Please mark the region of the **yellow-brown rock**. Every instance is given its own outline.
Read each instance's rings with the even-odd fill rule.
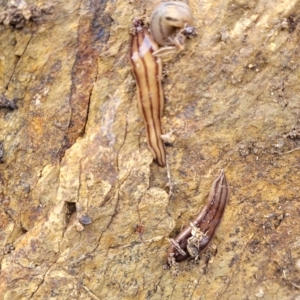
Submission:
[[[167,149],[172,195],[170,191],[167,170],[156,166],[147,147],[144,128],[136,103],[136,89],[128,62],[129,32],[133,17],[143,17],[147,23],[152,10],[160,1],[55,1],[50,11],[38,8],[49,3],[24,2],[20,0],[19,27],[2,16],[0,28],[0,95],[16,102],[18,109],[0,108],[0,141],[3,145],[4,153],[0,167],[0,294],[3,300],[30,299],[295,299],[300,300],[300,125],[300,33],[300,2],[295,0],[188,1],[194,15],[198,36],[186,42],[186,49],[163,65],[167,76],[162,80],[166,99],[163,120],[163,132],[173,131],[176,140]],[[231,197],[222,222],[214,239],[218,251],[206,251],[198,263],[191,260],[180,263],[180,274],[175,278],[166,267],[166,251],[169,245],[168,238],[174,237],[200,210],[206,201],[211,184],[223,167],[230,185]],[[9,7],[0,1],[1,12]]]

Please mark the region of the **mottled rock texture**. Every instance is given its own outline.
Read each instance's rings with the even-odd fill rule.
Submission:
[[[0,24],[0,95],[19,108],[13,110],[8,107],[0,107],[0,142],[3,147],[0,169],[0,294],[5,300],[28,299],[299,299],[300,295],[300,86],[300,0],[260,0],[188,1],[194,13],[198,36],[187,42],[185,50],[164,64],[165,75],[163,82],[165,101],[163,132],[173,131],[176,140],[167,149],[173,195],[169,196],[167,171],[154,163],[147,147],[143,123],[137,109],[136,88],[128,61],[130,28],[133,17],[142,17],[147,23],[152,9],[161,1],[57,1],[53,3],[29,1],[25,4],[18,0],[20,10],[11,23],[1,15]],[[217,251],[207,250],[199,262],[185,261],[180,264],[180,273],[176,278],[165,267],[168,238],[173,237],[197,214],[205,202],[212,183],[223,167],[231,187],[231,198],[214,241]],[[0,0],[1,13],[8,9],[10,3]]]

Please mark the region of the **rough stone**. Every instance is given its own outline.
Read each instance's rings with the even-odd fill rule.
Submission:
[[[38,23],[26,19],[21,29],[0,24],[0,96],[14,100],[19,109],[0,108],[0,139],[5,157],[0,167],[0,294],[5,299],[257,299],[295,299],[299,297],[300,221],[299,181],[300,171],[300,103],[299,98],[300,2],[295,0],[207,1],[190,0],[198,36],[186,42],[186,49],[164,64],[164,80],[165,106],[163,120],[163,132],[172,132],[176,139],[167,147],[172,195],[169,191],[167,169],[156,166],[147,147],[142,120],[138,112],[135,85],[128,61],[129,33],[133,17],[143,17],[147,24],[152,10],[160,1],[53,1],[52,14],[43,14]],[[224,169],[230,185],[231,197],[222,222],[213,241],[217,248],[216,254],[203,253],[199,262],[190,260],[180,263],[180,274],[174,277],[166,267],[166,252],[169,245],[168,238],[174,237],[200,210],[205,203],[211,185],[220,170]],[[87,225],[81,224],[82,216],[88,216],[93,221]],[[0,0],[1,9],[5,7],[4,2]],[[27,5],[36,5],[32,0]]]

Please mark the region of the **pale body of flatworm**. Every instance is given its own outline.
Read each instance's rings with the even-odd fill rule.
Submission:
[[[153,56],[153,52],[158,50],[159,47],[153,39],[146,28],[144,28],[141,21],[134,21],[134,32],[131,39],[130,50],[130,60],[132,67],[133,74],[137,84],[137,94],[139,110],[144,122],[146,130],[147,142],[154,159],[158,164],[159,166],[164,167],[166,164],[166,153],[164,144],[161,137],[162,133],[161,120],[164,104],[163,92],[161,83],[162,75],[162,63],[160,58]]]
[[[189,257],[197,257],[209,244],[213,238],[216,231],[220,223],[229,199],[229,186],[223,170],[221,170],[221,173],[213,183],[207,202],[205,206],[198,216],[192,221],[190,225],[186,227],[178,234],[176,238],[170,240],[171,244],[167,252],[168,262],[171,265],[177,262],[179,262]]]

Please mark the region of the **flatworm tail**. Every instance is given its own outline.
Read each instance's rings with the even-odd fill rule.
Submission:
[[[158,49],[158,45],[153,40],[147,30],[148,29],[143,28],[140,22],[135,22],[135,34],[132,36],[130,50],[130,61],[132,66],[133,74],[136,80],[137,86],[137,97],[139,110],[144,122],[146,129],[147,142],[150,150],[154,158],[161,167],[166,166],[166,153],[164,144],[161,138],[162,133],[161,124],[161,120],[164,101],[162,88],[161,84],[162,64],[159,58],[154,57],[152,53]]]
[[[205,234],[205,235],[198,248],[199,252],[203,251],[209,244],[213,238],[216,231],[220,223],[224,213],[227,204],[229,199],[229,186],[225,174],[222,169],[221,172],[217,179],[214,181],[207,201],[206,205],[197,217],[193,221],[196,227],[200,229],[201,232]],[[173,244],[169,247],[168,252],[168,257],[173,256],[176,262],[184,260],[190,256],[187,250],[188,239],[192,236],[192,229],[190,225],[182,230],[174,240],[185,253],[184,255],[179,252],[174,246]]]
[[[207,236],[206,243],[200,245],[199,252],[203,251],[208,245],[212,239],[221,221],[227,204],[229,199],[229,186],[225,174],[222,169],[220,174],[213,184],[208,198],[208,202],[205,211],[202,215],[200,219],[195,222],[196,226]]]

